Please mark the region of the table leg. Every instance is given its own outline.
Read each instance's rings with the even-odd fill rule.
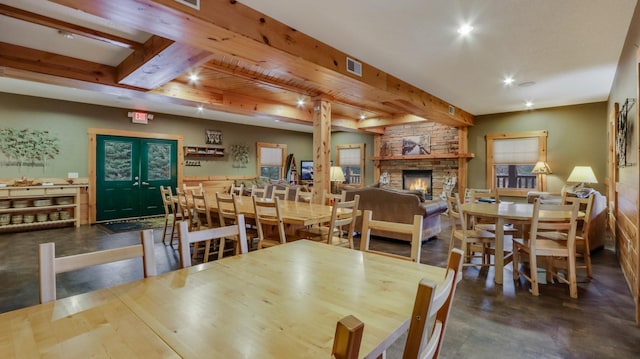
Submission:
[[[504,256],[504,218],[498,217],[496,222],[495,243],[496,248],[495,249],[494,259],[495,269],[495,274],[494,279],[496,283],[501,284],[503,283]]]

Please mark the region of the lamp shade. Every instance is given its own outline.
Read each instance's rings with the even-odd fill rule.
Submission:
[[[598,182],[592,169],[590,166],[575,166],[567,179],[567,182],[590,183],[598,183]]]
[[[532,173],[537,174],[548,174],[552,173],[552,172],[548,164],[544,161],[538,161],[535,165],[532,171]]]
[[[346,180],[346,179],[341,167],[337,166],[332,166],[330,169],[330,181],[335,182],[342,182]]]

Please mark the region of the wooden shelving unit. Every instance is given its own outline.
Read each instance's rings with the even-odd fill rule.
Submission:
[[[473,158],[476,156],[472,153],[448,153],[446,154],[439,154],[417,155],[403,155],[381,156],[373,156],[369,157],[369,160],[379,161],[402,160],[411,160],[434,159],[450,159],[469,158]]]
[[[225,147],[205,146],[183,146],[185,157],[192,157],[205,158],[209,157],[218,158],[224,157],[225,153]]]
[[[16,216],[23,215],[23,223],[12,223],[11,220],[8,224],[0,225],[0,232],[7,232],[41,228],[48,228],[71,224],[80,227],[80,192],[81,186],[75,185],[56,185],[54,186],[41,186],[7,187],[0,188],[0,201],[6,204],[8,200],[10,204],[9,208],[0,208],[0,216]],[[29,223],[24,222],[24,215],[34,215],[33,221]],[[15,207],[15,201],[25,201],[24,206]],[[39,213],[41,216],[46,215],[46,220],[36,220]],[[50,199],[51,204],[41,205],[38,204]],[[70,200],[61,201],[60,198],[66,198]]]

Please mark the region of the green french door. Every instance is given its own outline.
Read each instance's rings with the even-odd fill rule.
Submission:
[[[169,140],[129,137],[97,135],[96,164],[96,220],[100,221],[156,215],[165,213],[159,189],[160,185],[175,187],[177,182],[177,141]]]

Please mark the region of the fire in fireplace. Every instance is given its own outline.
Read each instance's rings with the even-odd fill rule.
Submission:
[[[424,191],[426,199],[432,199],[432,170],[402,170],[403,185],[403,189],[414,190],[420,190]]]

